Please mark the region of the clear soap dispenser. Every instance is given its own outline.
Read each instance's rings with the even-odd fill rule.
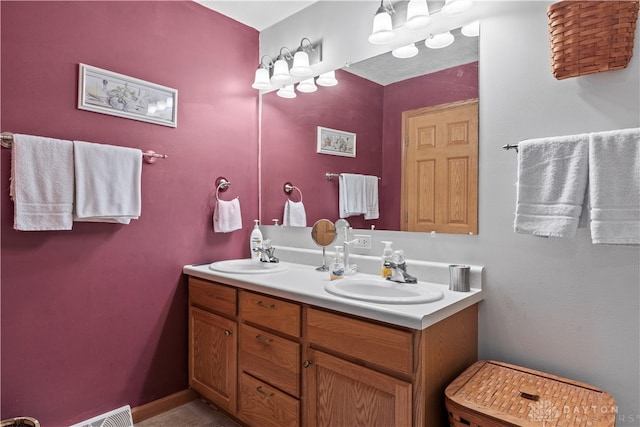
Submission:
[[[344,259],[343,246],[335,246],[335,256],[331,264],[329,269],[330,275],[330,280],[335,280],[340,279],[344,277],[345,270]]]
[[[386,278],[391,276],[393,272],[389,264],[392,260],[393,256],[393,249],[391,248],[392,242],[388,241],[381,241],[385,246],[381,259],[381,274],[382,278]]]
[[[260,253],[257,248],[261,248],[262,244],[263,237],[260,229],[259,228],[259,220],[255,219],[254,222],[254,226],[252,231],[250,235],[250,251],[251,259],[258,261],[260,260]]]

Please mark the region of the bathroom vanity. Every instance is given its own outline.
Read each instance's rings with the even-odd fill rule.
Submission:
[[[213,404],[250,426],[322,426],[327,427],[360,425],[385,427],[394,426],[441,426],[447,423],[444,396],[445,387],[477,359],[477,304],[482,298],[481,288],[463,293],[451,292],[442,284],[444,298],[425,304],[380,304],[347,299],[330,294],[324,290],[329,277],[305,265],[285,263],[287,270],[266,274],[233,274],[213,271],[206,266],[184,266],[189,286],[189,372],[190,386]],[[358,273],[359,278],[376,277]]]

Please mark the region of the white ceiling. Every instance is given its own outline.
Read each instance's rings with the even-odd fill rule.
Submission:
[[[261,31],[279,22],[316,2],[309,0],[201,0],[194,0],[194,1],[246,25]]]

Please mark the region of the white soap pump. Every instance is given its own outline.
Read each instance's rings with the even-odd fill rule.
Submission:
[[[250,235],[250,251],[251,259],[258,261],[260,260],[260,254],[257,248],[261,248],[263,237],[261,231],[259,227],[259,220],[255,219],[254,222],[254,226],[252,231]]]
[[[381,274],[382,278],[386,278],[391,276],[393,272],[388,263],[392,262],[393,254],[393,249],[391,248],[392,242],[390,241],[381,241],[385,246],[381,259]]]

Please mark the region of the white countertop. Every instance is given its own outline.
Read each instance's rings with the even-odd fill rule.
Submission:
[[[442,299],[433,302],[421,304],[382,304],[350,299],[330,294],[324,288],[329,281],[329,272],[319,272],[311,265],[280,262],[288,268],[280,272],[260,274],[229,274],[211,270],[208,265],[188,265],[183,268],[183,272],[188,275],[274,296],[375,320],[419,330],[424,329],[482,300],[483,296],[481,288],[472,287],[470,292],[454,292],[449,290],[446,284],[429,283],[430,286],[437,286],[445,294]],[[363,278],[367,277],[374,278],[379,277],[370,274],[359,273],[348,277]],[[418,282],[417,286],[427,282]]]

